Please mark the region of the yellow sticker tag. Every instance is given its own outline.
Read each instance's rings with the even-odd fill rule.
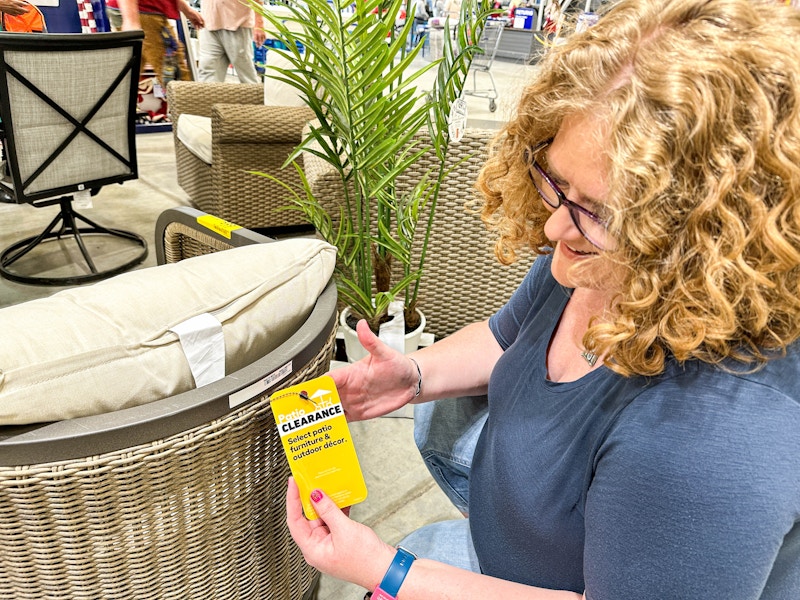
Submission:
[[[231,232],[241,228],[240,226],[212,215],[204,215],[197,218],[197,223],[219,234],[228,239],[231,239]]]
[[[299,489],[305,516],[310,519],[316,519],[317,515],[310,501],[310,493],[315,489],[321,489],[341,508],[363,501],[367,495],[366,486],[344,412],[333,379],[327,375],[276,392],[271,395],[270,401],[275,420],[291,470]]]

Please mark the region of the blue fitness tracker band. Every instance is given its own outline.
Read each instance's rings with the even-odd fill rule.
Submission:
[[[417,558],[414,554],[400,547],[398,547],[394,558],[381,582],[372,593],[371,600],[396,600],[396,596],[413,562]]]

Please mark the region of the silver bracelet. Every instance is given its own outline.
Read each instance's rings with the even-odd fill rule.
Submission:
[[[422,381],[422,377],[421,370],[416,360],[410,357],[409,358],[416,368],[418,375],[418,379],[415,390],[414,395],[415,398],[419,396],[421,392]]]

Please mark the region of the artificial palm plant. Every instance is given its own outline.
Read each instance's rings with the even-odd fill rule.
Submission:
[[[365,318],[376,332],[393,298],[404,298],[406,325],[412,328],[417,317],[416,302],[440,185],[447,173],[445,159],[451,138],[447,127],[452,103],[459,98],[486,20],[491,13],[488,0],[464,0],[454,42],[444,34],[443,57],[413,72],[410,67],[422,46],[406,49],[414,19],[407,19],[404,27],[396,27],[402,8],[410,9],[409,0],[357,0],[353,5],[340,0],[289,0],[290,15],[276,16],[257,4],[252,5],[271,25],[288,49],[283,52],[292,67],[273,69],[272,76],[296,88],[316,116],[306,137],[286,162],[293,162],[304,183],[304,193],[298,194],[287,187],[296,208],[338,252],[337,281],[340,297],[355,316]],[[344,201],[335,215],[329,212],[330,205],[315,196],[295,159],[304,151],[313,153],[331,166],[341,178]],[[434,151],[440,163],[409,192],[398,194],[396,177],[426,153]],[[438,69],[432,91],[418,89],[419,77],[430,69]],[[392,261],[401,261],[403,277],[392,280]],[[414,135],[427,126],[430,142],[424,144]]]

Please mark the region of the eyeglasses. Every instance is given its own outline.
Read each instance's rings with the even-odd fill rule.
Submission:
[[[564,193],[539,163],[536,158],[553,140],[548,140],[536,146],[536,148],[524,151],[529,165],[530,176],[542,200],[548,208],[556,210],[562,205],[566,206],[574,224],[580,233],[593,245],[602,250],[607,248],[609,244],[606,219],[568,199]]]

